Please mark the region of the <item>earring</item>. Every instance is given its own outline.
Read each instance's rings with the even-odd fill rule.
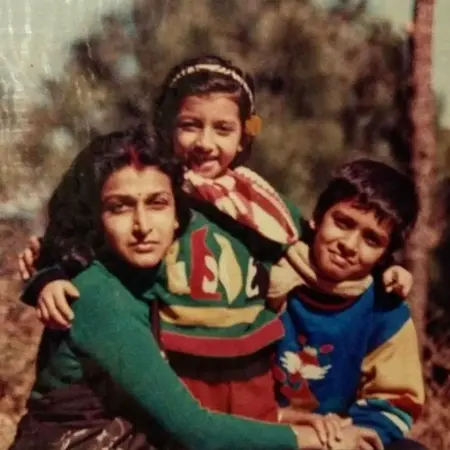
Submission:
[[[262,126],[262,121],[261,117],[256,114],[252,114],[245,122],[245,131],[249,136],[254,137],[260,133]]]

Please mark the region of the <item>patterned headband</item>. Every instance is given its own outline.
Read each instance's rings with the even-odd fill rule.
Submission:
[[[250,87],[243,77],[234,70],[223,66],[219,64],[194,64],[183,69],[175,75],[169,83],[169,87],[173,87],[178,81],[186,76],[199,72],[203,71],[225,75],[231,78],[239,84],[243,88],[247,95],[249,99],[252,113],[254,110],[254,97],[252,91]]]

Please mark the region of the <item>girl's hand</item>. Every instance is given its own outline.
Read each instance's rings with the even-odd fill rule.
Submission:
[[[401,266],[395,265],[388,268],[383,274],[383,282],[386,292],[390,293],[391,292],[396,294],[405,299],[406,299],[410,292],[413,284],[413,278],[411,273]]]
[[[28,242],[28,247],[18,255],[18,262],[20,275],[23,281],[26,281],[36,272],[35,263],[39,256],[41,247],[39,239],[35,236],[32,236]]]
[[[279,410],[279,421],[283,423],[309,425],[315,430],[322,445],[327,446],[334,442],[342,439],[342,430],[346,427],[352,425],[352,418],[343,418],[336,414],[332,413],[324,415],[296,410],[289,408],[283,408]]]
[[[79,297],[79,292],[69,281],[63,280],[57,280],[47,284],[42,290],[38,299],[36,308],[38,318],[46,327],[54,329],[65,329],[70,328],[74,315],[72,309],[70,308],[68,300]]]

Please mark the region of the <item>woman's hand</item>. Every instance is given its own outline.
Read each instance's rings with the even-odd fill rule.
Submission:
[[[74,315],[72,310],[69,305],[69,299],[79,298],[79,293],[73,284],[66,280],[57,280],[47,284],[42,290],[39,296],[36,308],[38,318],[46,327],[54,329],[65,329],[70,328]]]
[[[39,256],[41,247],[39,239],[35,236],[32,236],[28,242],[28,246],[25,250],[18,254],[18,262],[20,275],[23,281],[28,281],[36,271],[35,264]]]
[[[342,439],[342,429],[351,425],[352,425],[352,418],[343,418],[336,414],[332,413],[324,415],[306,412],[289,408],[280,408],[279,413],[279,421],[283,423],[309,425],[315,430],[321,443],[327,448],[326,446]]]

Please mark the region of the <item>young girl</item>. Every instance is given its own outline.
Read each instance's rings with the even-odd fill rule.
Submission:
[[[230,63],[217,57],[205,57],[185,61],[171,70],[166,79],[155,107],[155,125],[162,141],[169,142],[176,154],[183,158],[187,168],[185,188],[196,211],[186,231],[173,246],[167,256],[156,291],[161,303],[161,339],[170,362],[180,377],[202,404],[212,409],[263,419],[277,420],[277,407],[273,393],[273,379],[271,371],[272,346],[284,333],[277,316],[285,294],[302,282],[296,270],[297,258],[295,247],[300,235],[300,215],[297,209],[280,196],[264,179],[240,165],[248,158],[253,138],[257,133],[261,121],[255,114],[254,86],[251,77]],[[64,297],[65,291],[75,293],[64,281],[46,286],[39,299],[41,315],[46,321],[51,316],[62,324],[71,315]],[[387,271],[387,279],[399,290],[410,281],[403,282],[400,269]]]

